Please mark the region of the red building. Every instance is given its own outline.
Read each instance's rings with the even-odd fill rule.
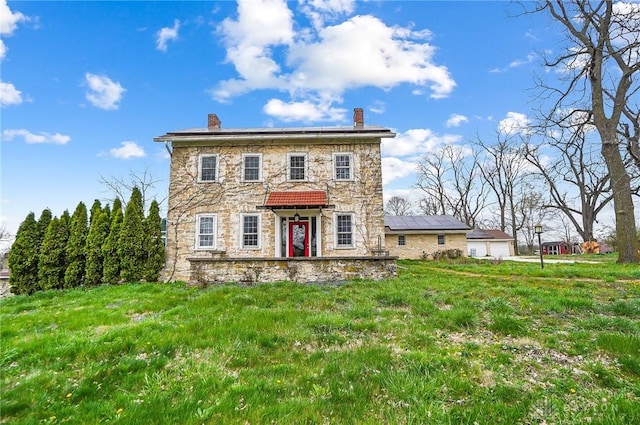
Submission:
[[[543,255],[556,255],[571,254],[573,253],[571,244],[564,242],[543,242],[542,245],[542,251]]]

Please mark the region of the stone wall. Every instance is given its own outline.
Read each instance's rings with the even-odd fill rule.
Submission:
[[[448,233],[443,235],[445,236],[445,245],[438,245],[438,234],[405,234],[406,245],[402,246],[398,246],[398,234],[389,234],[385,235],[385,246],[387,251],[392,255],[404,259],[418,259],[423,258],[423,253],[428,256],[434,252],[452,249],[460,249],[465,257],[467,254],[467,244],[466,233]]]
[[[378,280],[391,278],[397,275],[396,257],[323,257],[321,258],[280,258],[212,259],[194,258],[190,259],[191,266],[189,283],[200,285],[231,283],[254,284],[269,282],[291,281],[299,283],[333,283],[356,279],[365,279]]]
[[[213,259],[274,258],[278,255],[276,247],[277,217],[276,212],[261,208],[270,192],[322,190],[327,193],[327,202],[331,207],[316,212],[321,228],[321,257],[360,257],[369,255],[377,248],[379,235],[384,241],[384,215],[383,211],[380,144],[380,138],[320,140],[306,139],[241,140],[214,142],[174,142],[171,164],[167,224],[167,235],[165,280],[191,280],[192,267],[188,258]],[[217,214],[216,250],[195,249],[196,214]],[[355,214],[355,246],[348,249],[334,247],[334,216],[337,212]],[[260,249],[242,249],[240,241],[240,227],[241,213],[260,214]],[[287,153],[307,153],[308,180],[299,182],[287,181]],[[258,182],[245,182],[241,180],[242,154],[262,154],[262,180]],[[198,157],[203,154],[219,154],[218,182],[198,182]],[[352,153],[354,179],[348,181],[336,181],[333,177],[333,153]]]

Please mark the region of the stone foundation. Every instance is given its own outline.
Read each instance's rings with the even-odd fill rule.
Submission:
[[[202,285],[228,283],[252,284],[291,281],[299,283],[327,283],[340,282],[355,279],[364,279],[379,280],[396,277],[397,273],[397,257],[382,256],[378,257],[330,257],[298,258],[188,258],[190,265],[190,277],[188,283]]]

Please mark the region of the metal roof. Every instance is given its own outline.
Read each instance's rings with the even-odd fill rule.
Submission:
[[[453,217],[445,215],[422,215],[420,216],[385,216],[385,226],[394,231],[402,231],[429,230],[433,231],[456,230],[466,231],[470,230],[470,227]]]

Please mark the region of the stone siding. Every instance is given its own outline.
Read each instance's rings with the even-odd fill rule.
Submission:
[[[377,280],[395,277],[397,270],[396,257],[323,257],[321,258],[282,258],[210,259],[194,258],[190,259],[191,266],[189,283],[201,285],[228,283],[256,284],[270,282],[292,281],[299,283],[332,283],[355,279],[366,279]]]
[[[445,238],[445,245],[438,245],[438,234],[405,234],[406,245],[402,246],[398,246],[398,234],[392,234],[390,233],[385,235],[385,243],[386,249],[392,255],[402,259],[418,259],[426,257],[429,258],[432,253],[451,249],[458,249],[462,251],[462,255],[467,256],[467,244],[466,233],[451,233],[444,234]]]
[[[327,195],[327,203],[332,207],[314,211],[314,215],[319,222],[320,256],[325,257],[361,257],[370,255],[378,246],[378,236],[384,241],[384,219],[382,193],[380,138],[320,140],[306,139],[241,140],[209,142],[174,142],[171,164],[168,208],[165,280],[191,280],[192,266],[189,259],[228,259],[275,258],[281,255],[276,246],[279,223],[278,214],[293,214],[295,210],[275,212],[262,207],[270,192],[323,190]],[[196,249],[196,214],[216,214],[217,232],[215,236],[215,249]],[[354,214],[354,247],[346,249],[335,247],[334,213]],[[259,214],[260,219],[259,248],[242,249],[240,239],[241,213]],[[303,181],[288,181],[287,176],[287,153],[303,153],[307,155],[307,179]],[[245,182],[242,178],[242,154],[260,154],[262,159],[262,179],[258,182]],[[198,182],[198,157],[204,154],[218,155],[218,177],[216,182]],[[339,181],[334,179],[333,153],[350,153],[353,159],[353,180]],[[296,210],[301,216],[306,210]]]

